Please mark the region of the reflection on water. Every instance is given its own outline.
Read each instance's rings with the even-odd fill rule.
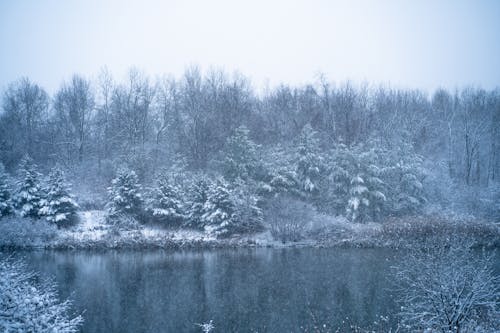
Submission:
[[[213,320],[217,332],[298,332],[325,323],[335,327],[348,317],[350,322],[363,325],[373,322],[377,316],[394,313],[396,307],[390,292],[390,267],[396,260],[394,253],[388,250],[348,249],[244,249],[240,250],[217,250],[190,252],[62,252],[46,251],[17,253],[25,258],[31,268],[40,272],[44,276],[53,276],[59,285],[62,298],[71,297],[75,302],[74,306],[77,311],[85,311],[83,332],[201,332],[200,328],[194,324]]]

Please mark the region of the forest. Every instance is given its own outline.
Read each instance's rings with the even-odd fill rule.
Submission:
[[[347,313],[358,321],[317,314],[329,305],[305,303],[310,319],[273,320],[257,306],[254,322],[268,321],[262,329],[328,332],[413,332],[429,329],[433,332],[495,332],[498,328],[498,280],[494,250],[499,246],[500,196],[500,89],[489,91],[472,87],[450,92],[442,88],[429,95],[423,91],[345,82],[337,84],[321,76],[310,85],[295,87],[284,85],[258,90],[242,74],[212,70],[204,73],[197,67],[189,67],[181,78],[164,76],[153,79],[137,69],[131,69],[123,82],[116,82],[105,68],[95,81],[76,74],[52,96],[27,77],[11,83],[3,93],[0,117],[0,247],[9,255],[0,261],[0,328],[7,331],[66,332],[104,330],[95,309],[94,298],[82,298],[82,290],[96,290],[91,273],[100,272],[97,279],[108,279],[116,271],[91,264],[82,252],[57,254],[50,249],[134,249],[140,265],[147,265],[142,249],[205,250],[206,266],[214,269],[204,274],[204,285],[223,283],[225,291],[233,285],[225,279],[251,268],[240,252],[209,252],[216,248],[307,247],[299,252],[283,252],[279,256],[267,249],[272,264],[262,262],[257,251],[251,258],[261,270],[279,266],[262,281],[275,287],[274,276],[308,267],[319,267],[323,257],[344,268],[338,275],[357,270],[362,248],[371,248],[365,264],[378,266],[368,271],[364,266],[354,280],[369,278],[368,291],[381,283],[376,274],[390,277],[393,294],[371,292],[369,303]],[[246,325],[229,319],[234,313],[216,310],[225,300],[213,293],[210,317],[197,321],[181,310],[177,321],[169,319],[168,330],[177,331],[239,330]],[[29,266],[55,263],[46,256],[60,256],[70,270],[81,270],[81,280],[62,279],[63,288],[77,289],[77,313],[69,299],[60,301],[60,285],[42,279]],[[160,264],[164,278],[147,277],[155,291],[173,293],[162,280],[171,277],[174,284],[186,283],[198,267],[190,266],[182,279]],[[262,285],[247,281],[250,272],[233,291],[247,307],[252,305]],[[365,288],[355,283],[340,295],[329,298],[347,309],[357,302],[354,293]],[[114,331],[138,331],[138,322],[124,328],[125,318],[109,316]],[[296,315],[303,315],[303,297],[290,285],[288,289],[297,300],[290,303]],[[346,277],[327,283],[327,293],[335,292],[353,278]],[[139,313],[144,317],[172,298],[151,297],[153,307]],[[380,257],[384,248],[393,249],[395,266],[384,272],[389,259]],[[29,251],[30,265],[16,253],[17,249],[46,249],[46,252]],[[114,254],[90,252],[92,260],[108,261]],[[362,320],[363,311],[382,311],[387,314]],[[164,252],[153,254],[150,260],[172,260]],[[399,310],[376,306],[380,298],[383,304],[400,304]],[[190,295],[176,300],[197,308]],[[175,252],[185,263],[191,261],[189,252]],[[99,312],[119,307],[113,298]],[[326,258],[312,250],[323,247],[329,248]],[[315,290],[319,275],[310,276],[313,282],[306,290]],[[130,278],[143,269],[119,271]],[[117,291],[132,304],[137,301],[127,292]],[[136,293],[148,293],[138,279]],[[127,251],[118,257],[128,267]],[[283,296],[275,295],[277,303],[288,304]],[[117,287],[114,283],[105,285],[104,293]],[[232,272],[223,262],[230,262],[238,268]],[[149,325],[164,325],[158,316]],[[199,281],[182,289],[191,292]],[[283,283],[293,283],[292,273]],[[307,271],[296,276],[305,278]]]
[[[389,218],[430,214],[452,217],[456,215],[498,222],[500,218],[500,125],[500,89],[489,91],[471,87],[453,91],[439,89],[430,95],[422,91],[347,82],[336,84],[321,76],[312,84],[296,87],[283,85],[258,91],[242,74],[211,70],[205,73],[194,66],[187,69],[182,77],[163,76],[153,79],[133,67],[127,74],[124,82],[116,82],[105,68],[93,82],[78,74],[64,82],[53,96],[27,77],[11,83],[3,94],[0,118],[0,160],[4,166],[2,173],[2,216],[19,209],[22,216],[45,217],[57,224],[65,224],[78,205],[85,209],[108,209],[111,217],[125,214],[141,223],[149,222],[169,227],[208,228],[222,235],[262,230],[265,221],[280,219],[279,207],[296,208],[330,216],[342,216],[353,222],[381,222]],[[51,206],[50,196],[61,197],[67,195],[76,197]],[[73,184],[71,193],[66,182]]]

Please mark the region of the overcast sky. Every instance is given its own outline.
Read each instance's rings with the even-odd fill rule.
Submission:
[[[93,0],[89,1],[1,0],[0,5],[0,89],[22,76],[28,76],[52,93],[75,72],[94,79],[104,65],[120,80],[131,65],[153,75],[168,73],[179,77],[187,66],[197,63],[204,71],[211,67],[222,68],[229,72],[236,70],[251,78],[254,86],[261,87],[268,83],[272,86],[281,82],[299,84],[314,81],[320,71],[336,82],[350,79],[356,82],[390,83],[394,86],[420,88],[430,91],[438,87],[455,88],[470,84],[490,89],[500,85],[500,1],[424,0],[348,1],[316,0],[292,1],[255,0],[167,1],[113,1]]]

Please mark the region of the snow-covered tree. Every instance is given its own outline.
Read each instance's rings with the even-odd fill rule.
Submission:
[[[17,183],[17,191],[14,200],[15,207],[19,212],[22,217],[32,217],[37,218],[41,216],[40,207],[41,209],[41,203],[45,195],[39,181],[40,175],[36,170],[36,166],[29,156],[25,156],[20,163],[19,168],[19,180]]]
[[[410,145],[406,144],[402,144],[400,148],[387,153],[386,159],[390,160],[390,164],[383,169],[384,178],[389,185],[387,191],[389,202],[388,208],[391,214],[399,215],[408,214],[414,214],[421,210],[426,200],[423,182],[425,175],[424,169],[422,166],[422,157],[414,153]]]
[[[494,257],[479,253],[472,247],[470,243],[459,238],[453,237],[447,240],[434,239],[424,246],[420,244],[418,248],[409,252],[399,265],[394,267],[401,306],[400,315],[405,328],[410,328],[410,332],[448,332],[452,333],[469,332],[498,332],[500,328],[500,289],[500,278],[494,274]]]
[[[319,141],[316,133],[308,123],[303,129],[300,135],[297,154],[296,169],[297,178],[301,189],[306,195],[310,196],[318,193],[321,174],[323,167],[323,158],[320,151]]]
[[[323,195],[325,202],[321,205],[324,210],[332,213],[338,215],[345,213],[347,200],[350,196],[350,188],[353,175],[353,167],[355,163],[355,159],[350,149],[346,146],[342,144],[337,144],[331,151],[327,162],[329,171],[328,182],[325,193]]]
[[[77,211],[79,207],[70,191],[71,190],[70,185],[66,183],[62,170],[56,167],[50,173],[47,181],[48,185],[45,198],[41,202],[40,213],[45,216],[49,222],[55,223],[58,227],[72,225],[77,220]]]
[[[161,175],[156,187],[155,186],[152,203],[149,209],[155,222],[158,222],[167,226],[177,226],[181,224],[185,218],[184,209],[179,188],[173,182],[167,175]]]
[[[234,221],[231,232],[240,232],[240,233],[256,231],[262,229],[263,218],[263,214],[262,210],[259,206],[259,197],[254,194],[252,188],[241,181],[236,183],[231,193],[233,203],[235,207]]]
[[[257,151],[258,147],[249,137],[249,131],[245,126],[241,126],[236,128],[233,135],[228,138],[223,150],[223,157],[221,162],[222,170],[224,177],[229,180],[233,180],[238,178],[245,179],[251,178],[255,176],[257,171],[258,165]]]
[[[235,224],[235,206],[232,200],[231,193],[229,187],[222,179],[218,179],[210,188],[207,199],[204,206],[204,213],[202,216],[202,223],[207,231],[215,233],[216,235],[225,236],[232,232]]]
[[[12,192],[10,185],[10,178],[6,172],[2,163],[0,163],[0,218],[7,215],[11,214],[13,211],[13,206],[11,194]]]
[[[204,228],[204,221],[203,217],[206,211],[206,203],[207,203],[211,185],[212,185],[209,179],[205,177],[201,177],[192,184],[189,189],[189,199],[185,224],[186,227],[200,228]]]
[[[380,165],[383,164],[383,157],[378,149],[365,147],[361,145],[349,147],[341,144],[333,148],[329,162],[329,168],[328,187],[325,196],[328,200],[333,212],[337,214],[345,212],[350,220],[359,222],[376,219],[382,214],[386,199],[385,191],[386,185],[382,177],[382,173]]]
[[[353,178],[351,180],[351,185],[349,191],[349,198],[347,208],[348,215],[354,221],[358,221],[362,222],[368,219],[377,219],[382,212],[386,201],[385,188],[385,184],[381,178],[381,168],[378,166],[382,163],[381,158],[381,153],[378,149],[372,148],[365,151],[361,145],[356,152],[356,159]]]
[[[361,175],[358,174],[351,179],[349,193],[349,197],[346,209],[347,215],[352,221],[360,221],[364,220],[369,216],[370,204],[369,196],[369,192]]]
[[[70,312],[71,302],[68,300],[59,302],[55,284],[48,282],[39,282],[38,276],[32,272],[28,271],[24,263],[15,261],[11,259],[4,259],[0,261],[0,331],[8,333],[13,332],[25,332],[48,333],[58,332],[63,333],[74,333],[79,332],[83,319],[81,316],[71,317]]]
[[[134,171],[123,168],[118,171],[116,178],[112,180],[112,184],[108,189],[109,201],[107,207],[111,217],[114,217],[120,214],[127,214],[136,218],[140,218],[142,215],[143,205],[142,188]]]

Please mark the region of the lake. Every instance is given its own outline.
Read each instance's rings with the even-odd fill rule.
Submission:
[[[216,332],[296,332],[313,331],[313,326],[347,327],[350,323],[365,326],[378,319],[380,315],[394,314],[397,308],[391,289],[391,266],[403,257],[402,253],[384,249],[334,249],[294,248],[280,249],[261,248],[188,251],[107,251],[103,252],[41,251],[16,253],[16,257],[24,257],[30,269],[40,272],[42,277],[53,277],[58,284],[60,297],[74,299],[74,309],[85,317],[83,332],[202,332],[197,324],[213,320]]]

